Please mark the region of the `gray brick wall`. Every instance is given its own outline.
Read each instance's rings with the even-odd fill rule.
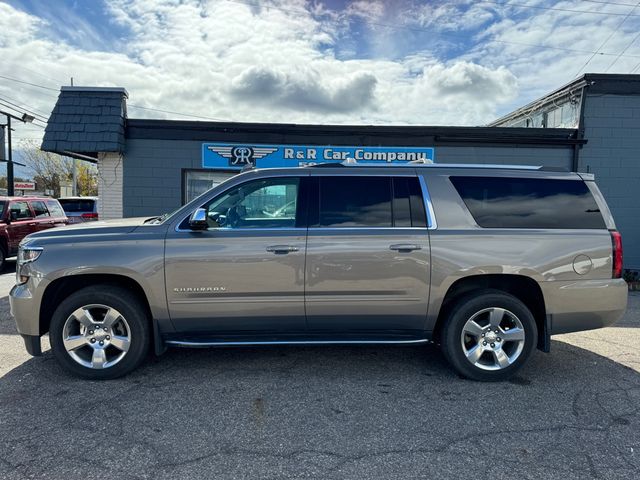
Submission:
[[[201,168],[201,142],[168,140],[127,139],[124,164],[123,204],[123,213],[125,217],[158,215],[175,209],[181,205],[181,172],[183,168]]]
[[[173,210],[181,205],[182,187],[181,169],[186,168],[201,168],[201,141],[192,141],[127,139],[124,158],[123,213],[125,217],[158,215]],[[508,146],[495,147],[454,146],[456,147],[435,147],[436,163],[472,163],[495,164],[546,165],[570,167],[572,149],[568,147],[556,148],[543,148]]]
[[[603,193],[615,218],[616,224],[623,237],[624,259],[625,268],[640,269],[640,109],[640,95],[586,95],[584,118],[585,136],[588,142],[581,151],[579,170],[591,172],[595,174],[597,184]]]

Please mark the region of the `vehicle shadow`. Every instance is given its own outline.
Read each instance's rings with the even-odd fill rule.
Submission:
[[[84,381],[67,376],[47,351],[43,357],[30,359],[0,378],[0,478],[156,478],[468,478],[469,472],[480,471],[488,478],[551,478],[638,478],[640,459],[634,451],[640,444],[640,375],[634,370],[589,351],[554,340],[551,354],[536,352],[527,367],[509,382],[486,384],[460,379],[450,370],[437,347],[287,347],[185,350],[173,349],[123,379],[106,382]]]

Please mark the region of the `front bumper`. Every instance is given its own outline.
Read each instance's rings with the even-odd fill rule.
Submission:
[[[622,317],[627,307],[628,291],[627,283],[622,279],[563,281],[540,282],[540,286],[544,295],[546,310],[550,320],[550,334],[552,335],[601,328],[611,325]]]
[[[9,296],[10,308],[11,314],[14,318],[17,330],[24,340],[27,351],[32,355],[36,356],[41,354],[40,337],[42,333],[40,328],[38,302],[36,302],[29,287],[29,282],[21,285],[15,285],[11,290]]]

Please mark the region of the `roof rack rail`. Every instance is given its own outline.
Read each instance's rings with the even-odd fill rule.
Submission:
[[[565,167],[549,166],[541,166],[537,169],[541,171],[558,172],[567,172],[571,171],[569,169]]]
[[[344,163],[338,162],[323,162],[325,163],[321,163],[307,164],[306,167],[318,168],[339,167],[344,167],[345,165]]]

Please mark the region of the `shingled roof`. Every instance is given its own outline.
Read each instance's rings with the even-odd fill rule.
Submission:
[[[48,121],[41,148],[43,150],[71,156],[75,154],[97,158],[97,152],[123,152],[125,139],[126,101],[128,94],[124,88],[96,87],[62,87],[56,104]]]

